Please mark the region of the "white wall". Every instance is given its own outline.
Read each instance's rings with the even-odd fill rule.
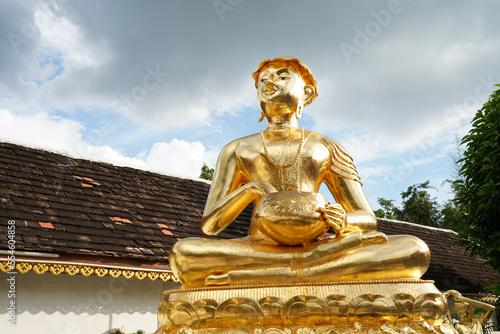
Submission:
[[[11,275],[0,273],[0,333],[16,334],[35,333],[71,334],[86,333],[107,333],[110,328],[121,328],[126,333],[132,333],[141,328],[148,333],[153,333],[158,327],[156,312],[158,304],[164,290],[179,287],[178,283],[135,279],[137,278],[126,279],[122,277],[115,279],[109,276],[101,278],[93,275],[88,277],[80,275],[71,276],[64,274],[56,276],[50,273],[39,275],[33,272],[15,275],[15,301],[17,318],[15,327],[9,326],[7,308],[11,299],[8,297],[9,287],[7,280]]]

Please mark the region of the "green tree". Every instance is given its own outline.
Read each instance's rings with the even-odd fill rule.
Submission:
[[[205,163],[204,163],[202,168],[201,169],[201,173],[199,177],[200,178],[208,180],[212,180],[213,178],[214,170],[213,168],[209,168],[207,164]]]
[[[460,174],[460,170],[463,165],[462,158],[463,158],[464,150],[460,145],[461,139],[455,136],[455,147],[449,154],[452,164],[452,179],[447,179],[443,181],[442,185],[449,184],[454,197],[443,204],[441,211],[441,221],[440,226],[458,232],[463,229],[465,225],[462,218],[461,212],[463,208],[461,204],[456,200],[457,192],[457,180],[461,178]]]
[[[456,190],[456,199],[463,209],[462,219],[465,225],[464,229],[459,232],[459,236],[463,239],[460,243],[470,249],[473,256],[479,256],[487,260],[496,272],[500,272],[500,89],[497,89],[477,113],[472,121],[472,127],[468,134],[462,139],[462,145],[466,146],[458,179],[454,183]],[[500,282],[496,282],[493,288],[495,293],[500,293]]]
[[[463,221],[460,207],[457,204],[455,199],[451,199],[446,201],[442,207],[441,212],[440,227],[452,230],[458,232],[462,230],[465,225]]]
[[[375,215],[380,218],[395,219],[399,219],[400,214],[400,210],[399,209],[395,204],[395,200],[388,200],[384,198],[378,198],[377,201],[381,208],[378,209],[374,211]]]
[[[407,190],[401,193],[402,201],[401,207],[396,206],[394,200],[388,200],[384,198],[378,198],[378,202],[381,208],[375,211],[375,215],[380,218],[384,218],[400,220],[431,226],[440,226],[441,218],[441,214],[440,207],[435,198],[431,198],[430,194],[426,190],[433,187],[430,186],[430,181],[426,181],[426,182],[410,186]]]
[[[401,193],[402,199],[403,199],[401,213],[399,219],[424,225],[438,227],[440,222],[440,208],[438,203],[435,198],[431,198],[430,194],[425,190],[431,188],[429,179],[426,182],[410,186],[407,190]]]

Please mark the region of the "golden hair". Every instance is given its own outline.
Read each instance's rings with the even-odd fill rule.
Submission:
[[[318,95],[317,90],[317,83],[309,69],[307,65],[300,60],[296,58],[290,57],[279,57],[274,59],[266,59],[260,63],[258,69],[252,75],[255,81],[255,87],[258,88],[258,79],[261,71],[263,67],[269,64],[274,63],[282,63],[293,66],[297,70],[305,84],[314,87],[314,94],[312,98],[305,106],[311,103],[315,100]]]

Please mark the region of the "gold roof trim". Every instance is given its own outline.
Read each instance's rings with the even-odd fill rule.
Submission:
[[[467,293],[463,293],[462,295],[469,298],[480,301],[494,304],[499,303],[500,303],[500,296],[490,295],[479,294]]]
[[[95,275],[102,277],[108,275],[115,278],[122,276],[128,279],[134,277],[140,280],[147,278],[153,281],[157,279],[164,281],[171,281],[178,282],[178,280],[172,272],[164,271],[147,270],[128,268],[124,269],[115,267],[98,266],[64,263],[54,263],[27,261],[16,261],[15,266],[15,270],[19,273],[23,274],[32,271],[40,275],[49,272],[55,275],[65,273],[71,276],[78,274],[85,276]],[[12,272],[9,261],[1,260],[0,265],[0,270],[5,273]]]

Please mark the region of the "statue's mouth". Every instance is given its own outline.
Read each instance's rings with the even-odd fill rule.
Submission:
[[[268,89],[264,89],[263,92],[266,96],[270,96],[274,94],[274,93],[278,91],[278,89],[274,88],[266,88]]]

